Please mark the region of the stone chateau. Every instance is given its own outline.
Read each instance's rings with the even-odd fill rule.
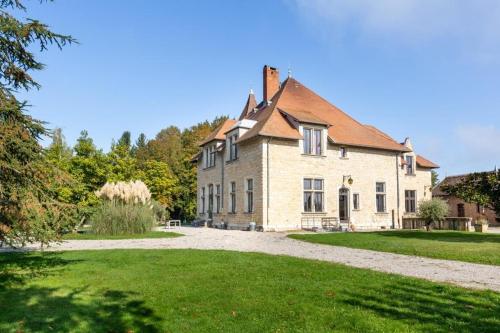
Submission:
[[[216,226],[246,229],[252,221],[263,231],[284,230],[336,225],[350,226],[355,229],[401,228],[402,217],[415,215],[419,201],[431,199],[431,170],[439,166],[416,153],[408,137],[402,144],[373,126],[360,123],[290,76],[281,83],[278,69],[268,66],[263,67],[263,99],[259,104],[251,91],[241,114],[237,120],[227,120],[200,144],[201,151],[194,159],[198,167],[197,203],[199,218],[208,221]]]

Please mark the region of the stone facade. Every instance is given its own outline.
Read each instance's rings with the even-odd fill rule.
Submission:
[[[472,203],[467,203],[460,199],[452,196],[442,198],[448,203],[449,209],[449,216],[456,217],[462,216],[463,217],[470,217],[474,222],[481,218],[485,218],[489,224],[495,226],[500,224],[498,220],[494,211]],[[463,209],[459,207],[462,205]]]
[[[230,228],[247,228],[250,222],[254,222],[264,230],[289,230],[303,228],[303,221],[313,218],[341,217],[339,203],[341,192],[347,196],[347,207],[345,220],[356,229],[402,228],[402,217],[413,217],[415,213],[405,212],[405,190],[415,191],[416,196],[414,204],[415,209],[420,200],[427,200],[431,198],[431,169],[416,167],[416,156],[413,151],[405,153],[378,149],[336,145],[328,139],[326,129],[318,126],[323,135],[321,156],[303,154],[303,140],[290,140],[260,136],[238,144],[238,159],[229,161],[230,142],[215,141],[206,145],[216,145],[218,149],[215,166],[206,168],[204,155],[198,161],[198,211],[200,219],[209,219],[209,201],[213,200],[212,219],[215,226],[225,222]],[[304,179],[322,180],[323,208],[321,212],[304,212]],[[384,212],[377,212],[376,199],[376,183],[385,183],[384,189],[379,194],[384,196],[385,208]],[[253,212],[247,212],[248,205],[246,184],[248,179],[253,179]],[[235,199],[236,203],[235,212],[231,212],[231,181],[236,184]],[[407,155],[413,156],[413,174],[407,175],[407,167],[404,163]],[[216,210],[216,185],[221,188],[219,213]],[[209,184],[213,184],[214,194],[213,199],[209,198]],[[240,136],[246,128],[235,129]],[[355,194],[358,207],[353,207]],[[404,143],[410,149],[412,149],[410,141]],[[341,148],[347,153],[341,157]]]

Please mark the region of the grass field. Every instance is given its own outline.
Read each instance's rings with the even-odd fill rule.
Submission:
[[[500,265],[500,234],[491,234],[449,231],[434,231],[430,232],[422,231],[386,231],[384,232],[331,233],[315,234],[293,234],[288,237],[300,240],[316,243],[366,249],[435,258],[455,260],[478,263],[496,265]]]
[[[251,253],[187,250],[104,250],[55,253],[5,253],[0,255],[0,332],[333,332],[497,332],[500,325],[500,294],[486,291],[477,291],[323,262]]]
[[[157,238],[170,238],[182,236],[182,234],[171,232],[152,231],[143,234],[121,235],[97,235],[89,232],[81,233],[72,233],[64,235],[63,238],[65,240],[106,240],[129,239]]]

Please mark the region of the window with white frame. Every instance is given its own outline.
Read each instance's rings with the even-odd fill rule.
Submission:
[[[353,193],[353,209],[355,210],[359,210],[360,208],[359,193]]]
[[[230,185],[230,212],[232,213],[236,213],[236,184],[235,182],[231,182]]]
[[[236,134],[232,134],[234,135],[229,136],[229,159],[230,161],[235,160],[238,158],[238,147],[236,142],[238,138],[238,135]]]
[[[253,179],[247,179],[246,182],[246,212],[251,213],[252,213],[254,208],[253,205],[253,197],[254,199],[253,192]]]
[[[304,212],[324,212],[324,192],[323,179],[305,178],[303,184],[304,191],[303,196]]]
[[[408,213],[415,213],[416,211],[416,191],[414,190],[405,190],[405,211]]]
[[[340,157],[343,158],[347,158],[347,148],[345,147],[340,147],[339,152]]]
[[[201,198],[200,196],[201,204],[201,212],[202,214],[205,213],[205,187],[202,187],[201,190]]]
[[[216,213],[220,213],[221,195],[221,188],[220,184],[217,184],[216,187],[215,197],[216,201]]]
[[[413,175],[414,173],[414,168],[413,157],[414,156],[408,155],[406,157],[406,174],[409,175]]]
[[[216,163],[216,146],[214,145],[210,147],[209,163],[209,167],[214,167]]]
[[[209,184],[208,187],[208,211],[209,213],[213,213],[214,194],[213,184]]]
[[[320,129],[309,128],[303,127],[303,153],[310,155],[322,155],[323,140],[322,137],[322,130]]]
[[[381,213],[386,212],[386,186],[385,182],[376,182],[376,208],[378,213]]]
[[[204,149],[204,167],[207,168],[214,167],[216,162],[216,146],[214,145],[210,145],[212,146],[206,147]]]
[[[210,148],[206,147],[204,149],[204,167],[207,168],[208,168],[209,162],[209,149]]]

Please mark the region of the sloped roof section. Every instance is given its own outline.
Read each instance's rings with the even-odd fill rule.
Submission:
[[[443,179],[432,191],[433,196],[448,196],[449,194],[442,189],[443,185],[455,185],[457,184],[467,177],[467,174],[463,174],[465,175],[461,175],[449,176]]]
[[[257,103],[253,91],[250,91],[249,95],[246,102],[241,114],[240,115],[239,120],[242,120],[249,117],[253,112],[256,107],[257,107]]]
[[[240,142],[258,135],[294,139],[301,138],[300,133],[285,118],[280,110],[290,113],[305,115],[309,114],[327,124],[331,125],[328,130],[328,135],[334,143],[396,151],[408,151],[408,149],[385,134],[373,128],[369,128],[355,120],[329,102],[322,98],[293,78],[288,78],[282,85],[279,91],[274,95],[270,105],[265,106],[257,111],[254,117],[258,122],[254,127],[240,138]]]
[[[283,110],[278,108],[278,109],[281,113],[286,115],[294,119],[299,122],[304,123],[314,124],[321,125],[329,126],[330,124],[324,120],[307,111],[293,110]]]
[[[231,128],[236,122],[237,121],[232,119],[228,119],[225,121],[211,133],[210,134],[207,138],[200,143],[199,142],[199,146],[202,146],[212,141],[217,140],[225,140],[225,134],[223,134]]]
[[[418,155],[417,154],[416,159],[417,166],[424,168],[439,168],[439,165],[436,164],[425,158],[420,155]]]

